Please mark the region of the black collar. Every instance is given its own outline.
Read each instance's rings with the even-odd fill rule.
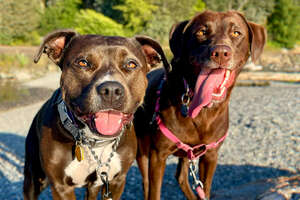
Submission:
[[[68,113],[68,110],[63,100],[61,98],[60,101],[57,106],[61,122],[66,130],[72,135],[75,141],[80,141],[83,135],[83,130],[78,128],[73,118],[73,120],[72,120]]]

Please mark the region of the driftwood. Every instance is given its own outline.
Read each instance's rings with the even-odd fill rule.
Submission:
[[[244,80],[263,81],[276,81],[293,82],[300,82],[300,73],[293,73],[275,72],[243,72],[239,75],[238,80]]]
[[[240,186],[238,186],[230,190],[219,190],[215,192],[212,196],[212,200],[300,200],[300,175],[296,175],[291,177],[282,177],[275,179],[269,179],[258,181]]]

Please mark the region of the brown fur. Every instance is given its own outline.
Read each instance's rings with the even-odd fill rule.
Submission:
[[[173,26],[170,35],[170,47],[174,55],[172,62],[172,71],[165,70],[156,70],[151,72],[148,76],[149,80],[149,84],[146,95],[144,106],[136,112],[135,119],[135,126],[138,138],[138,151],[137,160],[143,177],[144,191],[145,199],[160,199],[161,186],[167,157],[172,154],[179,157],[179,161],[176,174],[178,182],[187,199],[197,199],[188,182],[188,160],[185,152],[177,149],[176,145],[162,134],[158,127],[151,125],[152,118],[157,97],[156,92],[159,83],[166,72],[167,80],[161,92],[160,109],[160,115],[164,124],[176,136],[183,142],[192,146],[199,144],[207,144],[215,142],[219,139],[228,131],[229,121],[228,104],[233,85],[228,88],[226,97],[223,101],[216,103],[210,108],[204,107],[196,118],[187,117],[183,117],[180,111],[181,105],[181,96],[185,91],[182,79],[185,78],[192,89],[195,87],[196,81],[199,73],[202,67],[217,68],[216,62],[212,61],[211,52],[220,44],[230,51],[230,59],[221,59],[220,63],[226,65],[226,68],[236,73],[235,80],[251,53],[252,60],[255,61],[261,53],[266,39],[265,29],[261,26],[247,21],[240,13],[234,11],[225,13],[219,12],[206,11],[197,15],[191,20],[182,22]],[[204,190],[207,198],[210,198],[210,190],[214,172],[217,165],[218,152],[220,145],[215,149],[208,150],[206,154],[199,159],[199,172],[201,181],[204,183]],[[234,39],[231,35],[234,31],[238,31],[242,34]],[[198,33],[201,29],[205,29],[206,33],[203,37]]]

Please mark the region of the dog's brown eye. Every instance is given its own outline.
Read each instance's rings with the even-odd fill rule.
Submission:
[[[78,61],[78,65],[81,67],[88,67],[89,64],[88,63],[86,60],[83,59]]]
[[[233,37],[237,37],[241,35],[241,33],[237,31],[234,31],[232,34]]]
[[[135,69],[137,67],[137,63],[131,60],[129,61],[125,64],[125,67],[128,69]]]
[[[205,30],[201,30],[197,32],[197,36],[201,36],[206,35],[207,32]]]

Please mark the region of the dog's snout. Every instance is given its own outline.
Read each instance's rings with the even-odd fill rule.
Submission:
[[[123,101],[125,90],[123,86],[119,83],[114,81],[108,81],[103,83],[102,83],[96,88],[98,93],[103,101],[106,103],[113,104],[117,102]]]
[[[230,61],[232,54],[231,48],[225,45],[217,45],[211,49],[211,54],[210,56],[211,60],[212,60],[221,66],[225,66],[228,65],[229,60]]]

